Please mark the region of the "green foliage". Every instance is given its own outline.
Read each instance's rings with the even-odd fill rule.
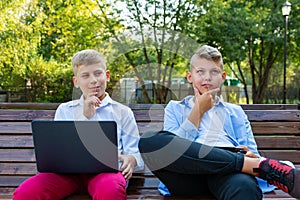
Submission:
[[[165,103],[169,92],[165,89],[170,87],[172,77],[180,75],[185,77],[185,72],[188,71],[188,62],[191,56],[198,46],[197,42],[190,37],[190,32],[193,26],[188,26],[193,23],[193,18],[198,17],[200,12],[190,12],[191,9],[199,9],[194,3],[198,1],[150,1],[144,2],[136,0],[123,1],[127,9],[122,13],[122,17],[127,21],[127,30],[119,34],[115,34],[112,43],[112,47],[113,51],[108,54],[111,59],[109,63],[113,65],[115,59],[123,64],[126,69],[125,75],[134,74],[142,88],[144,94],[145,102],[152,103]],[[152,87],[155,98],[149,97],[146,88],[142,86],[149,81],[153,84],[165,86],[163,87]],[[117,14],[121,13],[120,7],[116,7]],[[123,71],[122,68],[117,70]]]
[[[28,95],[28,100],[34,102],[44,102],[42,101],[51,102],[63,102],[72,99],[72,91],[73,87],[72,80],[73,72],[69,65],[64,64],[60,64],[53,60],[46,61],[41,57],[35,58],[30,61],[29,66],[27,70],[27,86],[29,86],[30,90],[27,95]]]
[[[38,27],[36,27],[40,32],[41,41],[37,51],[41,54],[46,61],[53,57],[56,60],[61,61],[65,61],[71,57],[76,51],[97,46],[97,44],[101,41],[101,37],[96,36],[100,35],[104,25],[98,19],[93,16],[92,11],[97,11],[97,4],[92,1],[88,1],[72,0],[68,1],[62,0],[40,0],[38,3],[39,10],[41,10],[40,14],[44,16],[41,21]]]
[[[266,1],[224,0],[164,0],[160,1],[154,0],[143,1],[137,0],[108,1],[102,0],[20,0],[10,1],[2,0],[0,4],[1,9],[0,18],[0,90],[25,91],[27,101],[52,102],[60,102],[72,99],[72,74],[70,61],[73,54],[82,49],[91,48],[100,50],[105,56],[112,75],[108,90],[112,92],[117,91],[119,79],[125,77],[135,77],[142,85],[149,80],[154,84],[166,87],[153,87],[156,99],[147,98],[147,102],[165,103],[167,96],[167,89],[170,85],[171,79],[176,76],[185,76],[185,72],[189,69],[189,60],[191,56],[200,45],[205,43],[218,47],[223,55],[227,73],[238,78],[245,86],[252,85],[253,103],[281,102],[283,77],[282,73],[283,61],[283,36],[284,30],[281,10],[282,0]],[[289,0],[292,4],[292,10],[289,18],[288,41],[287,95],[290,102],[298,101],[295,95],[299,93],[300,51],[300,5],[298,0]]]
[[[111,20],[105,20],[106,15],[96,15],[92,12],[99,13],[98,1],[64,0],[33,0],[29,1],[23,0],[18,0],[11,3],[1,5],[3,8],[0,14],[0,47],[2,52],[0,55],[0,90],[7,90],[25,94],[26,98],[21,100],[44,102],[60,102],[72,99],[72,83],[71,58],[74,53],[80,50],[88,48],[93,48],[97,49],[100,42],[106,37],[103,21],[109,22]]]
[[[247,1],[241,0],[219,1],[215,0],[212,4],[207,3],[207,13],[204,17],[205,21],[208,25],[204,29],[207,34],[203,39],[216,46],[220,48],[224,56],[225,63],[241,81],[245,86],[252,85],[253,103],[263,103],[266,98],[266,94],[269,89],[267,85],[276,83],[276,86],[282,85],[282,79],[278,78],[271,83],[270,80],[274,68],[278,68],[281,75],[282,73],[283,37],[283,19],[281,13],[281,6],[283,2],[279,0],[273,1]],[[290,26],[291,31],[299,33],[299,29]],[[294,24],[299,16],[293,15]],[[293,36],[294,42],[300,40]],[[296,3],[295,7],[300,7]],[[295,60],[291,56],[290,59]],[[273,98],[278,98],[278,95]]]

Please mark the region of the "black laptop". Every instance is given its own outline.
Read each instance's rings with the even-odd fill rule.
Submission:
[[[33,138],[37,167],[37,171],[42,172],[69,173],[91,173],[114,172],[118,172],[118,158],[117,135],[117,127],[116,122],[112,121],[38,121],[36,120],[31,122],[32,128]]]

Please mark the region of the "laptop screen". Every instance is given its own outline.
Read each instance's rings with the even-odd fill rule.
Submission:
[[[117,127],[116,122],[112,121],[40,121],[36,120],[32,122],[32,129],[35,152],[36,157],[37,169],[40,172],[71,173],[90,173],[113,172],[118,171],[118,156],[117,133]]]

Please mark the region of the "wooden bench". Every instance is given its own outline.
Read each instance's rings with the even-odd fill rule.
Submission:
[[[12,199],[12,194],[16,187],[26,179],[37,173],[31,131],[31,121],[34,119],[53,119],[55,110],[59,104],[29,103],[0,103],[0,199]],[[300,167],[300,112],[296,104],[290,105],[243,105],[242,106],[249,118],[261,154],[283,160],[289,160],[295,163],[298,168]],[[128,191],[128,199],[195,199],[198,197],[164,197],[160,196],[157,190],[158,179],[150,172],[147,170],[142,173],[135,173],[129,184]],[[129,105],[132,109],[136,118],[140,133],[141,134],[148,130],[160,130],[163,125],[163,105],[152,105],[138,104],[136,105]],[[264,195],[264,199],[292,199],[289,195],[279,190]],[[73,195],[70,199],[91,199],[86,195]],[[215,199],[211,197],[200,198],[203,199]]]

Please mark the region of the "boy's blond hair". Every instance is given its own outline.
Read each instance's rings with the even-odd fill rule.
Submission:
[[[102,54],[99,52],[95,50],[91,49],[88,49],[77,52],[73,57],[72,60],[72,66],[74,74],[75,75],[76,75],[78,67],[82,65],[89,65],[99,63],[106,69],[106,65],[105,60]]]
[[[190,69],[191,71],[193,67],[192,63],[197,59],[203,58],[209,60],[216,62],[214,63],[219,63],[220,65],[221,70],[223,70],[223,63],[222,54],[215,48],[208,45],[202,45],[191,58],[190,63]]]

